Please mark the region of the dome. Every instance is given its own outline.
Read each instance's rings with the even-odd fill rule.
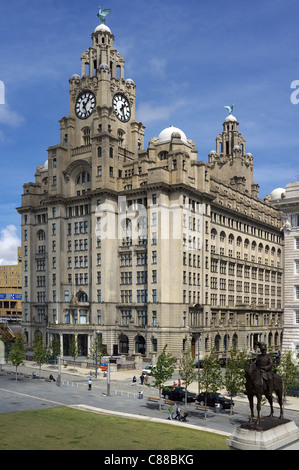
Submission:
[[[187,138],[184,132],[181,130],[173,126],[170,126],[162,131],[159,135],[159,142],[166,142],[171,140],[171,137],[173,133],[179,133],[183,142],[187,143]]]
[[[226,117],[225,122],[237,122],[237,119],[231,114]]]
[[[104,24],[102,24],[98,25],[95,29],[94,32],[109,32],[111,35],[111,31],[109,27]]]
[[[277,188],[273,190],[270,195],[271,196],[271,200],[277,200],[282,198],[285,193],[285,189],[281,188]]]
[[[124,81],[128,84],[130,84],[134,85],[135,84],[133,80],[129,78]]]
[[[75,80],[79,79],[80,81],[80,76],[77,74],[73,74],[70,79],[75,79]]]

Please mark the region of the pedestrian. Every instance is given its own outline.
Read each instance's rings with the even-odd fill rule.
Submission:
[[[176,406],[176,415],[174,419],[178,419],[180,422],[181,416],[181,412],[180,407],[177,403]]]
[[[91,390],[92,385],[92,381],[91,378],[89,378],[88,383],[88,390]]]
[[[143,385],[144,379],[144,375],[142,374],[141,373],[140,380],[141,385]]]
[[[133,378],[132,383],[133,381],[132,385],[135,385],[137,381],[136,376],[133,376]]]
[[[173,407],[171,404],[168,409],[169,415],[168,419],[171,420],[173,419]]]
[[[181,379],[179,377],[178,382],[178,386],[181,386]]]
[[[146,386],[148,383],[148,375],[146,374],[144,380]]]

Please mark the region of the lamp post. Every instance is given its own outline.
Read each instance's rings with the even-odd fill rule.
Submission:
[[[110,358],[107,363],[107,396],[110,396]]]
[[[58,359],[58,373],[57,382],[57,386],[60,386],[61,384],[61,354],[59,354]]]
[[[198,344],[197,346],[198,352],[197,350],[198,362],[198,394],[200,394],[200,374],[199,376],[200,368],[200,334],[198,331],[197,336],[197,340]]]

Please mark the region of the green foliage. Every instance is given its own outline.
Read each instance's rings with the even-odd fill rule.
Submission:
[[[26,351],[26,350],[25,346],[26,342],[24,335],[20,335],[18,336],[17,336],[13,344],[12,344],[9,358],[11,363],[16,367],[16,381],[17,379],[17,367],[24,364],[24,359]]]
[[[51,353],[52,351],[52,355],[56,357],[60,355],[61,351],[61,349],[60,340],[58,335],[53,335],[51,340],[50,349]]]
[[[46,363],[47,363],[47,349],[43,347],[42,337],[40,336],[36,336],[33,347],[33,359],[39,366],[39,367],[41,371],[41,366]]]
[[[69,352],[70,356],[74,359],[74,363],[76,359],[80,354],[80,350],[78,338],[74,335],[72,335],[71,338],[69,346]]]
[[[105,351],[105,345],[104,347],[103,342],[102,337],[101,337],[97,335],[93,340],[93,341],[90,348],[90,353],[88,357],[94,361],[95,367],[95,373],[97,377],[97,369],[99,364],[101,363],[101,359]]]
[[[230,396],[232,402],[232,397],[237,394],[244,392],[245,386],[245,369],[248,363],[248,354],[244,351],[240,351],[234,347],[230,352],[229,357],[227,358],[225,374],[224,375],[224,384],[228,393]],[[232,405],[229,410],[232,414]]]
[[[187,387],[194,381],[198,378],[198,374],[196,370],[194,368],[194,360],[192,354],[191,349],[186,350],[188,351],[182,351],[182,355],[180,363],[180,367],[179,370],[183,385],[186,387],[185,398],[185,403],[187,406]]]
[[[158,357],[156,367],[152,369],[153,381],[152,386],[158,389],[159,393],[159,398],[161,398],[161,392],[164,387],[165,382],[171,378],[173,373],[175,369],[175,363],[176,359],[171,354],[166,352],[167,345],[165,345],[162,352]],[[159,404],[159,408],[161,411],[161,400]]]
[[[284,399],[290,389],[296,385],[296,379],[298,372],[298,360],[295,355],[291,350],[287,352],[282,354],[280,358],[280,363],[277,369],[277,373],[282,378],[283,386],[283,391]]]
[[[221,368],[214,350],[213,349],[209,355],[205,356],[202,362],[202,368],[199,373],[200,379],[201,391],[206,394],[209,393],[216,393],[221,387],[223,383],[222,380]],[[207,395],[205,398],[205,417],[206,419],[207,405]]]

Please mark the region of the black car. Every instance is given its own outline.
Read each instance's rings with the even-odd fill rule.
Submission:
[[[171,386],[162,390],[162,395],[163,395],[165,399],[169,399],[173,401],[185,401],[185,395],[186,389],[185,387],[177,386]],[[190,402],[194,402],[196,399],[196,394],[191,392],[187,391],[187,401]]]
[[[201,393],[197,396],[196,400],[200,403],[199,404],[203,406],[207,405],[208,406],[213,406],[220,405],[220,408],[225,409],[229,409],[231,405],[234,406],[234,402],[230,400],[230,399],[223,396],[222,394],[218,393],[207,393],[207,400],[205,404],[205,400],[205,393]]]

